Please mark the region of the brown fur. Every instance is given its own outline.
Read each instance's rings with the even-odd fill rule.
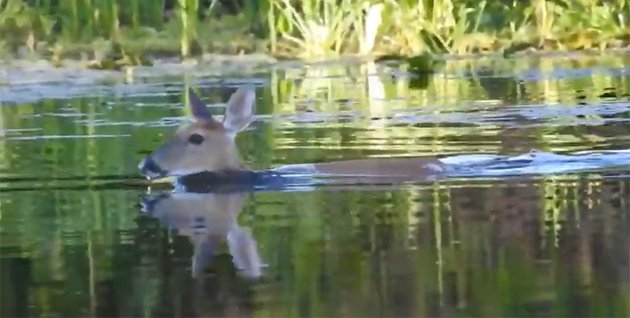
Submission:
[[[405,178],[410,177],[415,178],[424,175],[442,171],[443,164],[433,158],[420,159],[418,158],[381,158],[377,159],[364,159],[325,163],[315,164],[315,168],[319,172],[327,174],[345,174],[354,175],[377,176],[402,177]]]

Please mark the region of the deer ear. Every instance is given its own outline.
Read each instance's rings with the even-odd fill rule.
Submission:
[[[244,129],[253,121],[255,110],[255,90],[251,87],[242,87],[232,94],[228,102],[226,108],[223,126],[230,132],[235,133]]]
[[[190,88],[188,90],[188,96],[189,106],[192,114],[196,119],[203,120],[212,120],[213,118],[208,109],[207,105],[203,102],[201,100],[195,92]]]

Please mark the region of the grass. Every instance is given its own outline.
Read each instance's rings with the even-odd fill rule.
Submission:
[[[630,1],[564,0],[551,1],[537,0],[525,1],[509,0],[497,1],[433,0],[373,1],[364,6],[346,4],[334,8],[332,14],[327,12],[326,0],[317,1],[321,6],[319,14],[297,8],[288,8],[288,0],[271,0],[283,5],[282,9],[274,11],[273,19],[269,19],[273,53],[285,54],[284,48],[289,46],[288,55],[297,50],[309,58],[323,58],[338,54],[401,55],[418,55],[426,52],[458,55],[481,52],[498,51],[509,53],[526,48],[540,50],[573,50],[597,48],[602,49],[627,45],[630,13]],[[335,50],[311,49],[322,46],[322,42],[312,41],[311,32],[304,32],[304,25],[317,25],[319,30],[333,30],[342,24],[335,19],[321,20],[319,16],[340,16],[353,21],[342,23],[345,31],[349,24],[351,29],[336,37],[334,32],[328,32],[333,37],[323,44]],[[365,24],[376,28],[371,33],[373,44],[368,51],[355,44],[367,37],[358,21],[369,19],[375,22]],[[379,16],[375,18],[372,8],[377,6]],[[289,23],[288,27],[277,27]],[[310,7],[319,7],[316,3]]]
[[[271,0],[272,7],[271,9],[272,25],[276,24],[273,30],[283,41],[273,45],[278,50],[286,50],[292,55],[304,57],[338,55],[343,52],[351,35],[351,29],[359,14],[356,1],[348,0],[311,0],[301,1],[300,7],[294,7],[290,0]]]
[[[256,15],[247,8],[260,5],[252,2],[234,14],[225,15],[217,0],[202,8],[200,0],[153,0],[149,1],[131,0],[88,0],[66,1],[36,0],[0,0],[0,53],[2,58],[46,58],[58,63],[65,58],[91,60],[90,65],[97,68],[118,68],[127,65],[143,64],[153,56],[177,56],[188,58],[207,52],[217,52],[231,54],[260,50],[262,40],[252,38],[250,19]]]
[[[110,64],[121,66],[140,63],[149,56],[178,56],[184,59],[193,58],[204,53],[227,53],[258,52],[283,57],[309,59],[324,59],[347,55],[376,56],[393,55],[414,56],[426,53],[459,55],[482,52],[501,52],[508,54],[525,49],[552,50],[605,49],[626,46],[630,37],[630,0],[528,0],[473,1],[469,0],[372,0],[368,1],[346,0],[267,0],[263,1],[173,0],[101,0],[54,1],[50,0],[0,0],[0,53],[5,57],[44,57],[58,62],[66,58],[84,58],[96,61],[93,65]]]

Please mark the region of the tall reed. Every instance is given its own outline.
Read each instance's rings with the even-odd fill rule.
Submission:
[[[347,43],[353,22],[357,19],[361,7],[351,0],[309,0],[301,1],[297,7],[290,0],[270,0],[271,6],[271,19],[275,24],[270,31],[274,35],[274,39],[279,38],[284,42],[273,43],[273,48],[281,45],[292,54],[304,57],[315,57],[340,54]]]
[[[197,14],[199,6],[198,0],[178,0],[178,9],[181,25],[181,35],[180,39],[181,51],[181,55],[184,59],[190,57],[192,45],[197,39],[196,26],[197,28]]]

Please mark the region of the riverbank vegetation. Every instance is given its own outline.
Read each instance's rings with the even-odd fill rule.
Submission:
[[[91,61],[90,66],[98,68],[117,68],[125,65],[150,64],[151,58],[162,56],[193,58],[205,54],[265,53],[277,57],[311,59],[333,58],[342,55],[381,56],[412,56],[425,53],[462,55],[483,52],[501,52],[507,54],[522,50],[559,50],[604,49],[626,47],[630,39],[630,0],[498,0],[494,1],[450,0],[304,0],[300,1],[284,0],[83,0],[64,1],[55,0],[0,0],[0,55],[4,58],[46,58],[57,64],[67,58]]]

